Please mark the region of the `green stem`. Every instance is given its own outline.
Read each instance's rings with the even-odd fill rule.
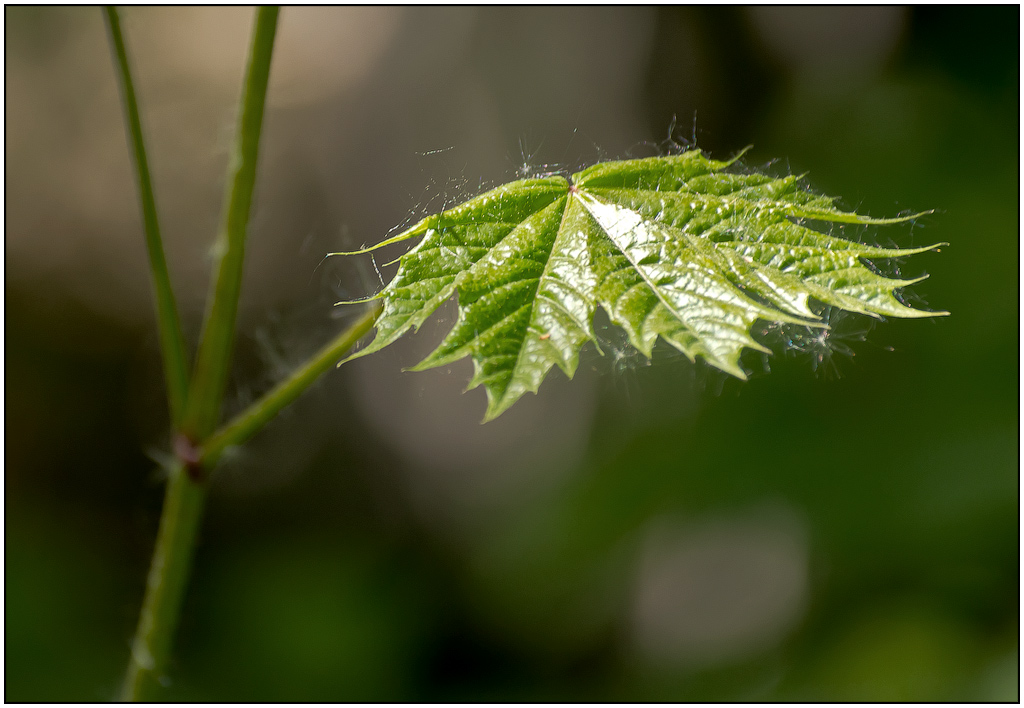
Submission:
[[[241,444],[257,432],[279,412],[293,401],[323,373],[336,363],[356,342],[372,328],[380,313],[380,306],[375,304],[369,311],[311,358],[308,362],[236,417],[208,439],[200,451],[200,460],[205,468],[212,469],[223,452],[227,447]]]
[[[206,484],[194,479],[185,463],[180,461],[172,470],[168,484],[155,548],[147,581],[146,590],[121,696],[123,701],[138,701],[154,694],[167,663],[185,589],[206,493]],[[364,335],[371,329],[380,313],[380,305],[375,305],[289,377],[210,438],[201,450],[192,449],[186,439],[179,438],[176,451],[179,458],[190,459],[195,478],[203,478],[202,469],[212,470],[225,448],[243,443],[303,392],[322,374],[332,366]]]
[[[167,662],[184,592],[207,488],[191,479],[184,464],[178,464],[172,470],[168,481],[156,544],[147,581],[145,595],[120,699],[126,701],[139,701],[152,694],[159,683]]]
[[[279,9],[275,7],[260,7],[257,12],[243,93],[236,140],[229,163],[227,190],[222,225],[213,250],[218,260],[212,285],[210,304],[205,320],[192,381],[188,396],[182,430],[192,441],[199,442],[212,432],[218,421],[229,368],[242,275],[245,243],[255,181],[258,152],[270,66]]]
[[[177,426],[181,421],[188,389],[188,357],[172,287],[164,254],[139,113],[125,45],[116,8],[107,6],[105,13],[119,75],[126,120],[137,174],[146,241],[155,296],[164,372],[172,423]]]
[[[170,650],[189,573],[206,492],[203,472],[193,442],[210,434],[216,424],[227,376],[233,340],[244,253],[244,245],[252,197],[271,58],[279,10],[262,6],[257,12],[242,98],[237,138],[230,162],[223,224],[215,246],[219,259],[191,386],[187,384],[183,344],[174,351],[183,354],[179,359],[165,357],[168,380],[175,376],[174,385],[168,385],[175,427],[182,432],[175,440],[175,451],[180,461],[171,472],[141,612],[122,692],[122,700],[141,700],[160,682]],[[162,273],[168,295],[170,290],[156,226],[155,211],[132,87],[116,11],[107,9],[107,17],[124,81],[127,109],[136,155],[152,262],[155,244],[160,268],[153,266],[160,303]],[[162,333],[167,320],[161,311]]]

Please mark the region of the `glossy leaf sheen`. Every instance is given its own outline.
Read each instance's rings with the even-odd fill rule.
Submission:
[[[723,172],[731,163],[710,160],[695,150],[678,155],[598,164],[575,174],[571,182],[560,176],[514,181],[426,219],[374,248],[419,236],[423,239],[401,258],[397,276],[375,297],[384,300],[375,338],[357,357],[385,348],[410,328],[417,329],[445,300],[458,293],[459,319],[440,346],[414,369],[437,367],[470,355],[476,371],[469,388],[483,385],[488,393],[487,421],[502,413],[526,392],[534,392],[555,364],[572,378],[583,343],[596,340],[592,322],[599,305],[628,335],[633,346],[649,357],[658,336],[685,354],[744,379],[738,360],[743,348],[768,351],[750,335],[756,319],[824,327],[808,300],[871,316],[926,317],[944,313],[919,311],[901,304],[892,291],[918,281],[889,279],[876,273],[863,259],[907,256],[936,248],[884,249],[845,240],[810,228],[806,223],[885,224],[906,219],[876,220],[836,209],[831,198],[813,194],[800,186],[796,178]]]

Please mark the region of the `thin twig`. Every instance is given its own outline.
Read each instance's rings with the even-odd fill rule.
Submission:
[[[105,13],[120,81],[126,121],[137,174],[145,236],[155,296],[164,372],[172,424],[176,426],[181,422],[188,390],[188,357],[164,253],[139,113],[125,45],[116,8],[107,6]]]

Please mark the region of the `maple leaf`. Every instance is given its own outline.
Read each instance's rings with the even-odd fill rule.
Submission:
[[[571,379],[576,370],[581,346],[597,339],[592,323],[598,306],[627,333],[632,346],[649,357],[659,336],[683,353],[742,379],[747,376],[738,361],[743,348],[770,351],[750,335],[755,320],[827,328],[812,303],[873,316],[928,317],[949,313],[921,311],[900,303],[893,291],[924,279],[902,280],[881,276],[865,259],[902,257],[934,249],[944,244],[908,249],[879,248],[839,238],[811,228],[808,223],[889,224],[916,218],[874,219],[835,208],[833,200],[800,187],[799,178],[725,172],[734,161],[720,163],[693,149],[679,155],[600,163],[567,178],[555,176],[511,182],[425,219],[398,235],[357,254],[422,235],[422,241],[401,257],[396,277],[373,298],[384,301],[374,340],[351,358],[364,356],[388,346],[409,329],[416,329],[453,294],[458,293],[458,320],[440,345],[412,370],[441,366],[470,355],[475,372],[468,388],[484,385],[488,399],[485,421],[500,415],[526,392],[534,392],[555,364]]]

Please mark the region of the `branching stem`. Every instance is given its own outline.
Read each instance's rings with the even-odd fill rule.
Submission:
[[[138,701],[150,696],[160,682],[169,655],[187,580],[206,494],[206,472],[214,468],[220,456],[228,446],[241,444],[263,427],[286,406],[293,401],[334,364],[373,326],[380,312],[380,305],[375,305],[289,377],[210,438],[202,448],[197,450],[182,436],[176,441],[175,452],[179,460],[170,472],[156,544],[147,581],[145,595],[121,696],[123,701]]]
[[[187,384],[184,352],[160,241],[136,103],[116,10],[107,8],[106,15],[122,79],[128,120],[138,168],[146,231],[158,303],[172,421],[179,434],[175,445],[179,461],[171,470],[144,599],[121,696],[125,700],[143,700],[160,680],[169,654],[188,577],[207,487],[194,457],[195,445],[211,433],[217,422],[230,361],[241,280],[245,241],[255,181],[260,136],[279,8],[263,6],[257,10],[244,87],[236,141],[230,161],[223,224],[215,246],[219,258],[213,283],[212,296],[191,383]],[[164,313],[168,302],[172,318]]]

